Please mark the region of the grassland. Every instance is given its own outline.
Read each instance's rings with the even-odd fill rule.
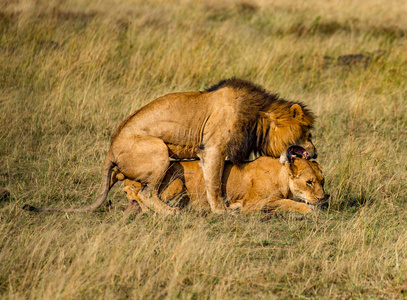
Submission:
[[[404,298],[407,294],[407,104],[407,7],[404,1],[365,0],[353,1],[224,1],[130,1],[85,1],[5,0],[0,2],[0,186],[12,194],[0,201],[0,297],[13,299],[170,298],[194,299],[267,298]],[[80,206],[94,201],[99,191],[101,166],[115,128],[131,111],[168,92],[199,90],[230,76],[251,80],[288,99],[303,101],[319,116],[313,136],[326,179],[326,189],[331,197],[326,209],[306,216],[292,214],[233,216],[202,216],[193,212],[172,218],[141,214],[131,219],[122,213],[126,199],[118,186],[108,195],[113,204],[109,211],[90,214],[35,214],[21,210],[22,205]]]

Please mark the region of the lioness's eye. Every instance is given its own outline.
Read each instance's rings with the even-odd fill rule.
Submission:
[[[308,184],[306,185],[313,186],[313,182],[311,181],[307,181],[306,183]]]

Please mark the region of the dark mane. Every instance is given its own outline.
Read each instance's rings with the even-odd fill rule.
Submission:
[[[231,88],[242,95],[236,99],[237,103],[239,106],[239,111],[246,113],[253,114],[257,117],[257,113],[266,109],[273,103],[279,99],[278,94],[272,94],[267,92],[264,88],[249,81],[232,77],[232,78],[223,80],[205,90],[208,92],[212,92],[227,87]]]
[[[234,77],[231,78],[222,80],[210,87],[205,90],[208,92],[210,92],[218,90],[225,87],[229,87],[235,89],[243,89],[251,91],[260,93],[267,94],[266,90],[261,86],[253,83],[249,81],[241,79]]]
[[[228,145],[227,154],[228,158],[235,164],[239,164],[249,157],[250,153],[253,151],[270,156],[276,157],[276,155],[286,143],[295,143],[302,133],[301,130],[294,135],[277,137],[282,141],[270,141],[270,120],[266,118],[266,114],[272,113],[275,117],[278,123],[273,125],[284,127],[291,127],[293,118],[290,113],[290,109],[292,105],[296,104],[300,105],[304,113],[308,118],[309,127],[312,127],[314,119],[312,114],[302,103],[289,101],[280,98],[278,94],[273,94],[268,92],[262,87],[245,80],[234,78],[230,78],[221,81],[206,90],[208,92],[213,92],[223,88],[231,88],[235,92],[236,98],[235,100],[238,113],[238,119]],[[269,149],[274,149],[273,153]]]

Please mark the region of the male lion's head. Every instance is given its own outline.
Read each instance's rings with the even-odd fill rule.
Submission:
[[[316,205],[320,203],[326,199],[326,195],[324,191],[324,176],[323,178],[321,167],[318,163],[301,158],[293,157],[291,163],[287,161],[284,165],[286,169],[289,176],[289,183],[290,189],[293,195],[293,198],[301,200],[312,206]]]
[[[225,88],[223,97],[228,97],[234,100],[233,106],[236,110],[238,117],[233,129],[228,132],[230,133],[227,150],[227,155],[233,163],[238,164],[248,158],[250,152],[277,158],[283,163],[287,160],[287,151],[291,146],[296,146],[293,151],[298,155],[307,159],[316,158],[316,151],[311,139],[311,131],[315,119],[311,111],[306,108],[302,103],[285,100],[277,94],[268,93],[264,88],[247,81],[235,78],[231,78],[220,82],[206,91],[213,92]]]
[[[317,158],[317,153],[315,147],[312,141],[312,136],[311,132],[314,122],[314,117],[312,113],[301,104],[287,101],[277,101],[270,106],[268,113],[263,113],[261,118],[258,135],[263,136],[263,151],[266,155],[274,157],[280,157],[280,162],[283,163],[289,160],[287,154],[296,155],[306,159]]]

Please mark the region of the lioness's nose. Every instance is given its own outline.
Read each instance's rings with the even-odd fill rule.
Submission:
[[[316,159],[317,158],[318,154],[319,153],[315,152],[313,157],[311,158]]]

